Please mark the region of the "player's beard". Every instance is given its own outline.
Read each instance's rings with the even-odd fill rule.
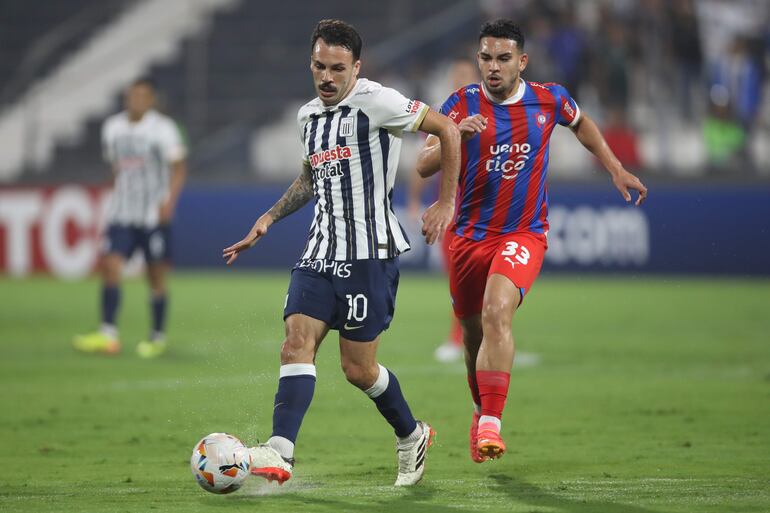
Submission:
[[[519,74],[517,73],[508,81],[504,80],[503,75],[495,75],[495,77],[499,79],[496,85],[490,84],[490,77],[486,77],[484,81],[489,92],[501,97],[505,96],[506,98],[512,94],[518,82]]]

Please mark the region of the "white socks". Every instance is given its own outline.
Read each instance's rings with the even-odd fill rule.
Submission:
[[[409,446],[417,442],[423,433],[422,425],[418,422],[415,430],[411,434],[406,437],[397,437],[397,448],[404,448]]]
[[[389,374],[386,368],[378,363],[379,373],[377,378],[372,386],[363,392],[370,398],[374,399],[378,397],[385,392],[389,384]]]
[[[295,444],[289,440],[283,437],[277,436],[272,436],[267,443],[281,455],[285,459],[289,459],[293,458]]]
[[[501,426],[501,420],[495,416],[482,415],[479,420],[479,426],[487,424],[493,424],[499,433]]]
[[[100,328],[100,332],[104,335],[113,339],[118,339],[118,331],[116,325],[103,323]]]

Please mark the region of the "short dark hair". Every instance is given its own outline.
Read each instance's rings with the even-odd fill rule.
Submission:
[[[510,39],[516,42],[517,47],[520,51],[524,49],[525,39],[523,34],[519,27],[511,20],[502,18],[490,22],[486,22],[481,28],[479,35],[479,40],[484,37],[488,37]]]
[[[320,38],[327,44],[331,46],[340,46],[351,51],[353,55],[353,62],[359,60],[362,47],[362,40],[360,36],[353,26],[341,20],[333,19],[325,19],[318,22],[312,35],[311,40],[311,52],[317,40]]]
[[[131,83],[131,87],[140,86],[145,86],[150,88],[153,92],[157,89],[155,81],[149,77],[140,77],[135,80]]]

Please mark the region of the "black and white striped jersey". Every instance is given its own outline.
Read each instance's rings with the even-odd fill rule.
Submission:
[[[302,106],[298,113],[298,124],[304,148],[304,162],[311,167],[316,204],[308,241],[300,259],[352,260],[392,258],[409,249],[409,241],[393,210],[392,195],[404,131],[415,132],[430,108],[417,100],[410,100],[395,90],[365,79],[358,79],[350,94],[337,105],[327,107],[317,98]]]
[[[102,139],[104,158],[113,165],[115,173],[115,183],[106,214],[106,223],[147,227],[149,228],[158,225],[160,205],[168,198],[170,181],[170,163],[184,159],[187,151],[176,125],[172,119],[154,110],[146,112],[138,122],[132,122],[125,111],[109,117],[102,126]]]

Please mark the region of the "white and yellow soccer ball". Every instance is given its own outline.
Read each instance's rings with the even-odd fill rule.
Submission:
[[[206,491],[217,494],[227,494],[238,490],[249,475],[251,464],[251,455],[249,450],[237,437],[224,433],[212,433],[201,439],[194,447],[190,462],[192,472],[198,484]]]

